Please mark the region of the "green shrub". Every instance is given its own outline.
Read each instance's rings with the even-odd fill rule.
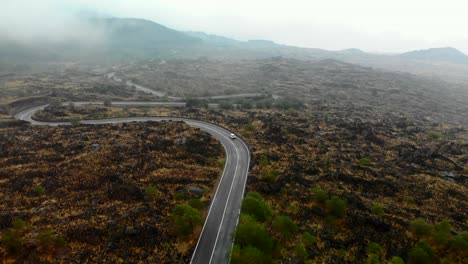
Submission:
[[[242,248],[249,246],[255,247],[267,255],[271,255],[273,248],[273,241],[268,233],[265,228],[264,225],[258,222],[253,218],[249,215],[241,214],[239,224],[236,231],[235,240],[238,245]]]
[[[153,200],[157,198],[158,196],[159,198],[160,192],[155,186],[150,186],[145,189],[145,194],[146,194],[148,198]]]
[[[255,130],[255,126],[252,124],[247,124],[249,125],[245,125],[244,128],[245,130],[251,132]]]
[[[368,256],[367,263],[370,264],[380,264],[380,257],[378,255],[374,254],[369,254]]]
[[[468,232],[463,232],[454,237],[455,238],[451,241],[450,242],[450,248],[455,251],[464,251],[468,250]]]
[[[9,256],[14,256],[19,255],[23,251],[23,247],[24,243],[21,237],[15,231],[11,230],[7,230],[2,234],[2,238],[1,243],[2,247],[5,251],[8,257]]]
[[[447,245],[452,236],[451,231],[451,226],[449,222],[447,221],[443,221],[435,225],[433,234],[433,238],[435,242],[439,245],[443,246]]]
[[[316,237],[312,235],[308,232],[304,232],[302,235],[302,241],[306,247],[312,247],[314,245],[316,241]]]
[[[261,172],[260,177],[260,179],[269,183],[272,183],[276,181],[279,176],[279,173],[280,172],[269,169],[265,169]]]
[[[265,202],[261,196],[261,195],[255,192],[248,192],[242,203],[242,212],[251,216],[258,221],[263,222],[264,222],[270,219],[272,214],[271,209]]]
[[[371,164],[371,159],[367,157],[363,158],[362,157],[359,161],[359,164],[365,166]]]
[[[431,131],[427,132],[427,135],[428,139],[433,140],[439,140],[444,139],[444,135],[439,132],[435,131]]]
[[[434,251],[430,245],[425,240],[421,240],[410,250],[409,255],[409,263],[420,264],[429,264],[434,262],[436,256]]]
[[[179,192],[175,194],[174,197],[175,200],[178,201],[182,200],[186,198],[186,194],[183,192]]]
[[[286,216],[276,216],[274,220],[272,226],[274,230],[278,233],[279,233],[282,238],[288,238],[292,237],[293,234],[297,232],[298,229],[296,224],[294,223],[290,217]]]
[[[415,204],[415,200],[414,197],[410,196],[409,196],[405,198],[404,202],[408,204]]]
[[[398,256],[394,256],[391,260],[391,263],[394,264],[404,264],[404,262],[402,258]]]
[[[329,197],[328,193],[324,191],[320,188],[319,187],[315,187],[311,190],[312,192],[312,199],[317,202],[320,203],[324,204],[329,198]]]
[[[267,156],[263,154],[260,158],[260,163],[259,161],[260,166],[265,167],[269,165],[269,161]]]
[[[271,263],[272,261],[271,256],[266,255],[260,250],[252,246],[247,246],[243,248],[242,248],[238,245],[234,245],[232,252],[231,259],[231,263],[236,264],[247,264],[251,263],[254,264]]]
[[[202,210],[205,206],[203,202],[199,199],[191,199],[189,202],[189,204],[190,206],[199,210]]]
[[[367,245],[366,250],[367,254],[374,254],[379,255],[383,252],[383,248],[377,243],[373,242],[371,242]]]
[[[341,218],[345,216],[346,214],[347,205],[347,201],[344,199],[342,199],[337,196],[333,196],[331,199],[326,201],[326,205],[332,217]]]
[[[294,251],[296,256],[301,259],[304,259],[308,257],[308,253],[306,249],[303,244],[299,244],[294,247]]]
[[[2,234],[1,245],[4,250],[8,256],[15,256],[19,255],[23,252],[24,248],[24,242],[22,237],[25,231],[29,228],[27,224],[21,219],[15,219],[12,223],[13,227]]]
[[[41,196],[45,194],[45,191],[43,187],[39,185],[36,185],[34,188],[34,193],[35,191],[36,195]]]
[[[202,224],[202,217],[199,211],[187,204],[183,204],[181,205],[177,205],[173,211],[173,215],[175,226],[176,233],[180,236],[185,236],[189,235],[193,233],[194,229]]]
[[[420,238],[421,237],[429,236],[431,233],[433,229],[433,227],[432,225],[427,223],[424,219],[419,218],[411,222],[410,227],[410,229],[415,236]]]
[[[371,208],[371,213],[375,215],[381,215],[385,213],[383,206],[379,204],[373,204]]]

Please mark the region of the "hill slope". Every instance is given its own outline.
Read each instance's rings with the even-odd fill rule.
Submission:
[[[423,50],[412,51],[404,53],[400,55],[402,58],[409,59],[429,61],[437,61],[454,63],[463,64],[468,64],[468,56],[456,49],[449,47],[444,48],[435,48]]]

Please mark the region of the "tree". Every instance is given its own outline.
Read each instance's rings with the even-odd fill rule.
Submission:
[[[433,227],[432,225],[427,223],[424,219],[419,218],[411,222],[410,227],[410,229],[415,236],[418,237],[422,237],[429,236],[431,233],[433,229]]]
[[[236,264],[255,264],[270,263],[268,256],[267,256],[260,250],[252,246],[249,246],[242,248],[239,245],[235,245],[232,250],[231,263]]]
[[[333,217],[340,218],[344,217],[346,213],[347,205],[347,201],[338,197],[339,196],[333,196],[331,199],[326,201],[326,205],[329,211],[329,212]]]
[[[244,199],[242,205],[242,212],[251,216],[258,221],[263,222],[271,218],[271,209],[265,202],[261,196],[261,195],[255,192],[249,192]]]
[[[273,248],[273,242],[270,236],[266,230],[264,225],[256,221],[250,216],[245,214],[241,214],[240,219],[239,225],[238,225],[235,237],[236,244],[237,244],[242,248],[250,246],[254,247],[258,249],[267,255],[271,255]]]
[[[314,245],[316,241],[316,237],[312,235],[308,232],[304,232],[302,235],[302,241],[306,247],[312,247]]]
[[[191,234],[197,226],[201,226],[202,222],[202,217],[199,211],[187,204],[183,204],[181,205],[177,205],[174,210],[173,213],[174,220],[176,233],[180,236],[186,236]]]
[[[429,264],[434,262],[436,256],[434,251],[430,245],[425,240],[421,240],[410,250],[409,255],[409,263],[416,264]]]

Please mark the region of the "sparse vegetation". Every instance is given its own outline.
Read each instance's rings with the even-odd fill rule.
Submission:
[[[175,231],[179,237],[185,237],[192,234],[196,228],[202,225],[203,221],[200,212],[196,209],[187,204],[183,204],[181,205],[177,205],[174,210],[173,213],[175,227]]]

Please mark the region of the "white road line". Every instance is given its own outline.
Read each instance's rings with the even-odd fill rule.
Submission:
[[[214,200],[215,200],[219,189],[221,185],[223,179],[225,175],[226,170],[228,166],[229,156],[229,154],[226,147],[223,146],[225,150],[226,155],[225,164],[224,168],[223,173],[219,182],[212,201],[206,218],[201,232],[195,248],[191,259],[190,263],[192,263],[193,259],[198,248],[198,246],[202,237],[203,232],[208,221],[207,221],[210,215],[212,209],[214,205]]]
[[[210,127],[215,125],[207,122],[181,118],[172,118],[173,120],[179,120],[191,122],[198,124],[199,128],[203,128],[213,132],[223,138],[233,146],[236,152],[237,158],[234,174],[231,184],[226,202],[224,206],[223,213],[213,249],[211,253],[209,263],[211,263],[213,258],[226,213],[226,211],[237,175],[237,171],[239,167],[240,156],[239,151],[235,144],[225,135]],[[190,262],[191,264],[197,250],[209,217],[213,208],[218,192],[227,170],[229,158],[229,153],[226,147],[224,147],[226,155],[226,162],[223,173],[210,206],[207,216],[193,254]],[[25,121],[31,121],[37,124],[46,124],[61,123],[59,122],[40,122],[32,120],[32,115],[37,111],[42,109],[48,105],[44,105],[29,110],[19,116],[19,120],[25,120],[25,116],[29,119]],[[247,151],[248,157],[247,168],[245,176],[241,199],[243,198],[245,190],[250,163],[250,152],[246,144],[241,140],[240,140]],[[152,117],[148,118],[139,119],[136,121],[151,121]],[[164,118],[156,118],[152,120],[159,121],[166,120]],[[105,124],[106,120],[96,120],[102,124]],[[227,133],[231,133],[228,130],[218,126]],[[239,221],[240,210],[239,208],[238,213],[237,225]],[[115,119],[109,119],[111,123],[119,118]],[[130,117],[128,121],[132,122]],[[91,120],[83,120],[88,122]],[[167,117],[169,121],[171,118]],[[234,241],[233,239],[231,246],[234,242]],[[64,124],[70,124],[68,122]],[[231,259],[231,254],[229,260]]]
[[[238,150],[236,146],[231,142],[230,142],[234,147],[235,148],[237,157],[237,161],[233,179],[232,180],[226,203],[224,207],[223,213],[220,225],[218,229],[217,235],[215,241],[215,242],[212,253],[210,259],[209,263],[211,263],[215,251],[219,236],[223,223],[227,207],[230,198],[237,174],[237,170],[239,166],[239,162],[240,158]]]

